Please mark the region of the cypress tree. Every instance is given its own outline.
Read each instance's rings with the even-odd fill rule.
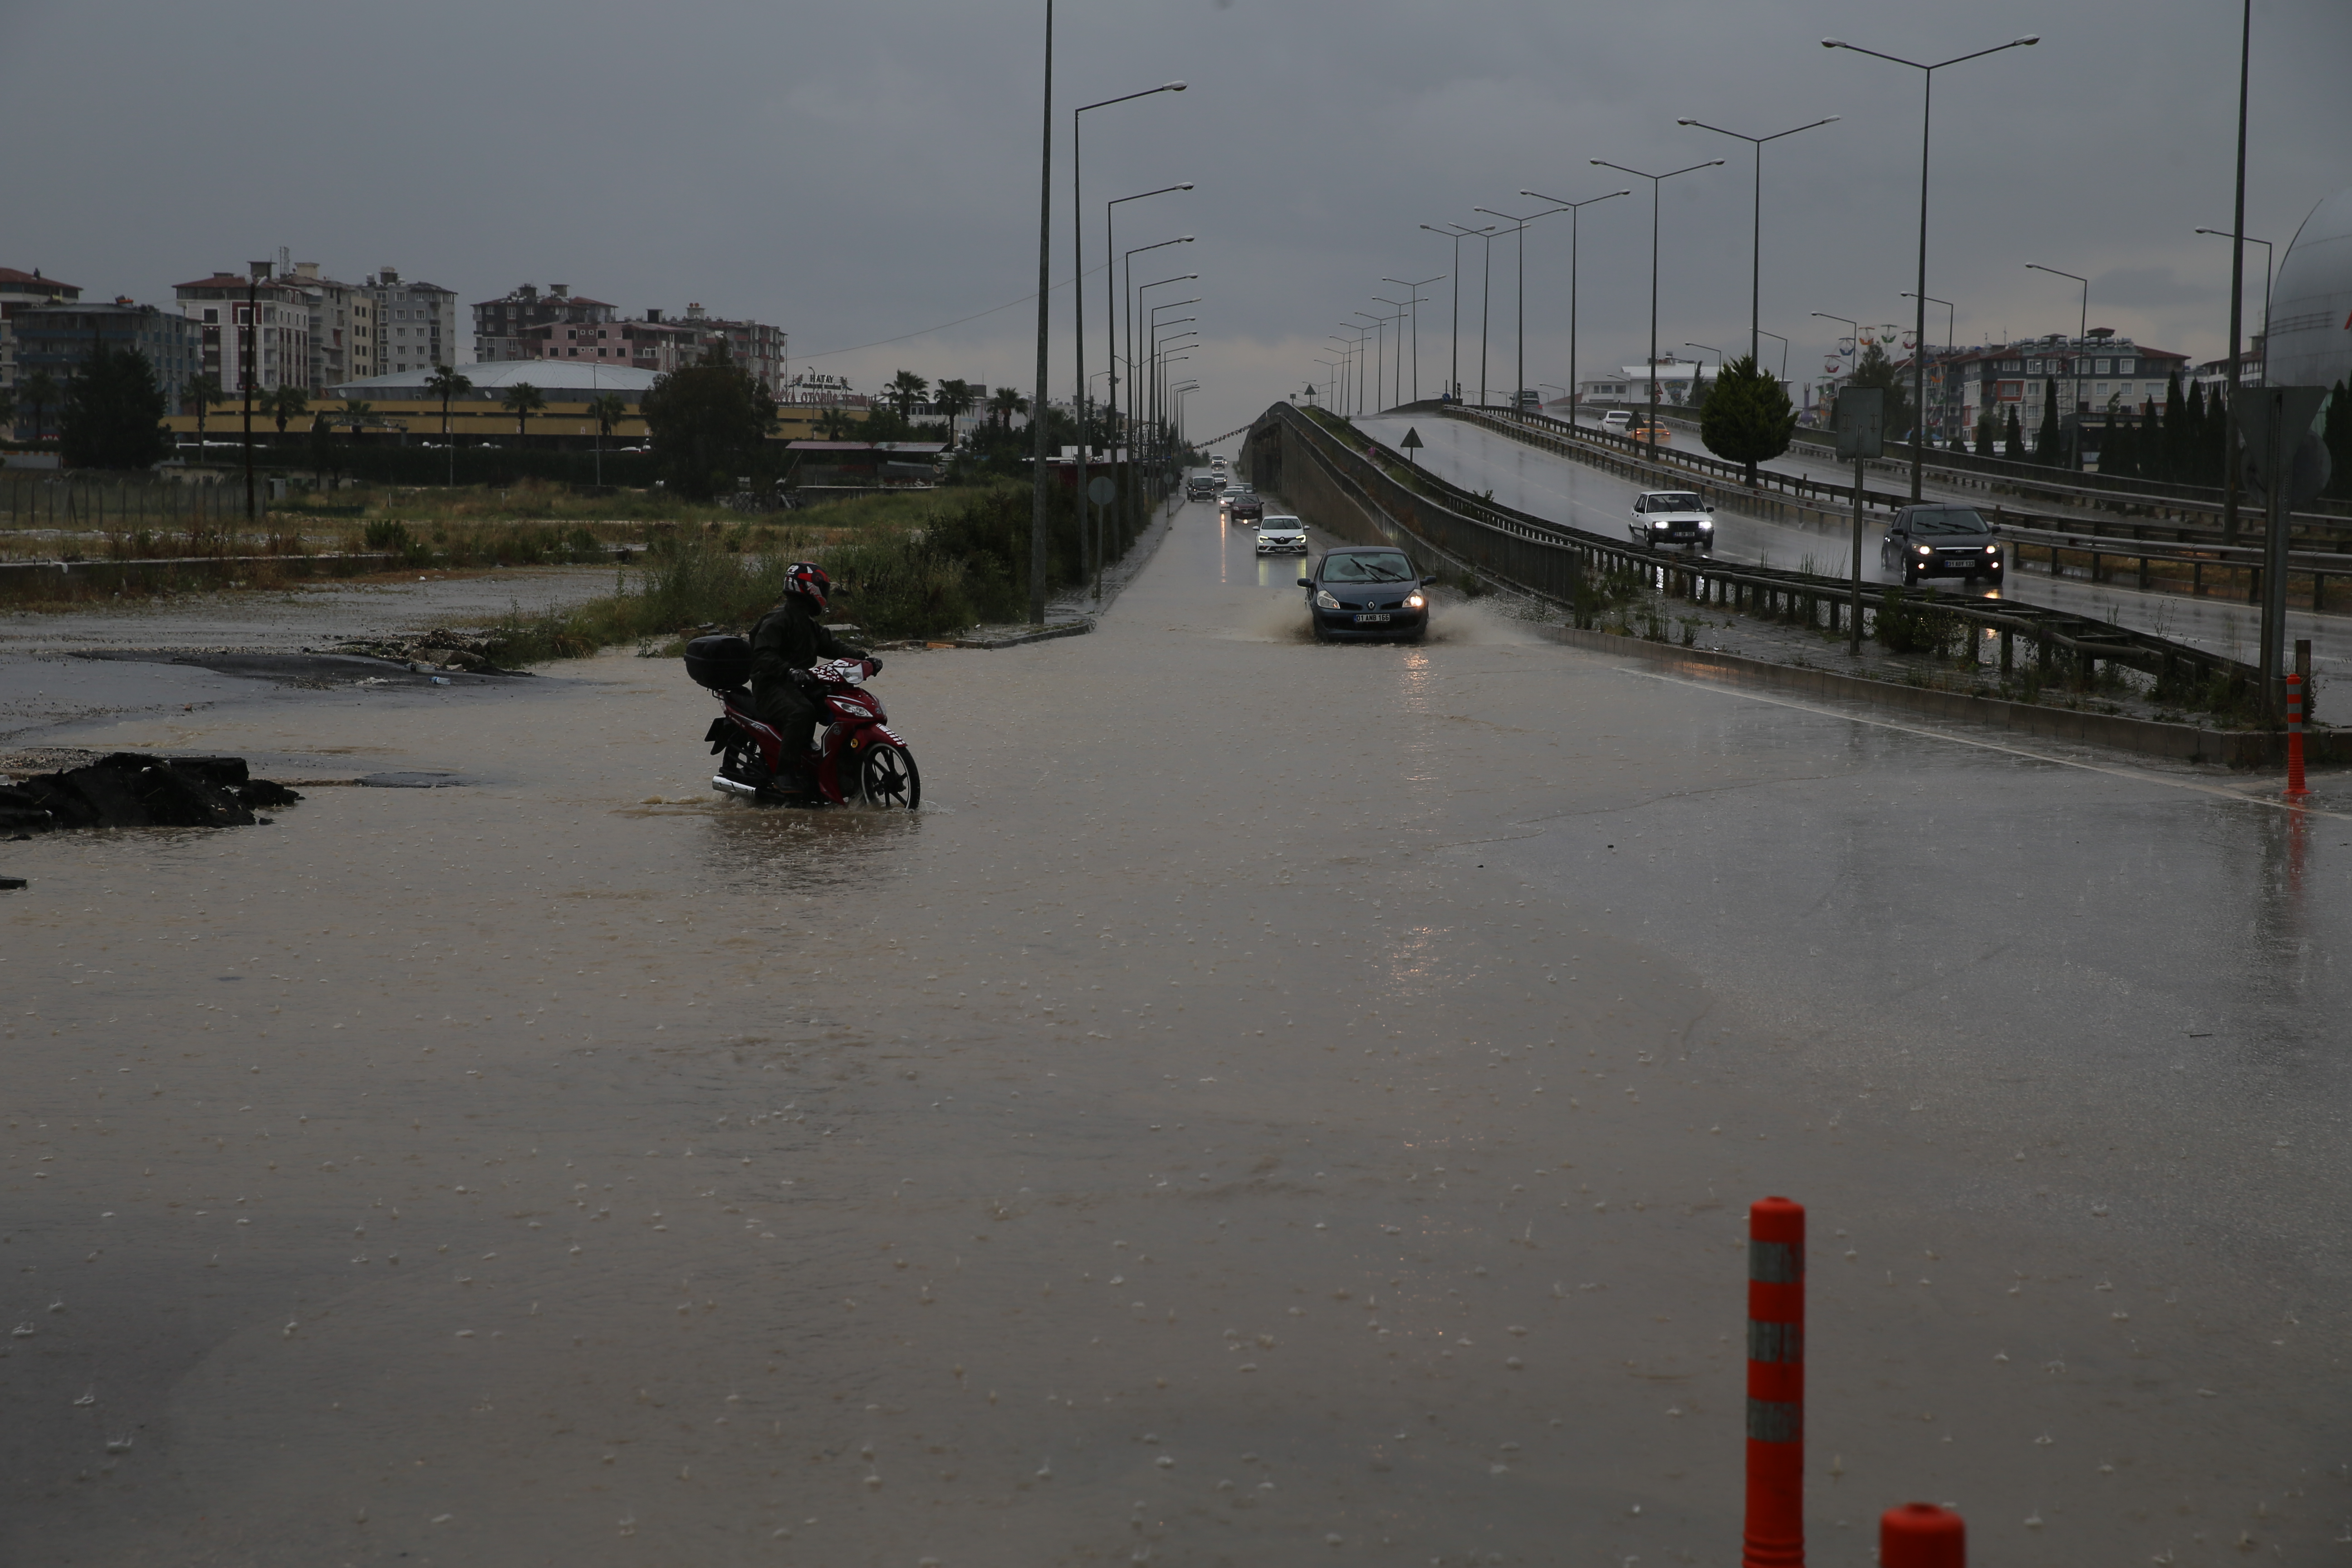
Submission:
[[[1996,455],[1996,445],[2000,431],[1995,413],[1989,406],[1980,416],[1976,427],[1975,453],[1980,457],[1990,458]]]
[[[1778,457],[1787,450],[1797,416],[1781,384],[1748,355],[1724,366],[1700,403],[1700,433],[1703,443],[1717,456],[1744,464],[1746,484],[1755,486],[1757,462]]]
[[[2151,476],[2171,482],[2181,482],[2187,468],[2185,436],[2187,426],[2187,407],[2179,374],[2175,372],[2168,374],[2158,449],[2158,471]]]
[[[2004,435],[2004,455],[2011,460],[2024,460],[2027,453],[2017,405],[2012,403],[2007,409]]]
[[[68,388],[60,421],[60,449],[64,465],[72,468],[131,470],[147,468],[173,454],[174,439],[163,424],[170,404],[144,354],[131,349],[106,349],[94,353]]]
[[[2056,376],[2053,375],[2044,381],[2045,395],[2041,426],[2036,435],[2033,452],[2034,461],[2053,467],[2062,461],[2064,454],[2063,434],[2061,428]]]
[[[2184,408],[2178,483],[2201,485],[2210,482],[2206,475],[2209,414],[2203,386],[2192,384],[2188,392]]]

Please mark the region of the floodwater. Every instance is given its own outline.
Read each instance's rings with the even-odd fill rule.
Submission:
[[[1864,1563],[1881,1510],[1915,1498],[1958,1505],[1988,1562],[2314,1562],[2347,1532],[2344,904],[2352,790],[2326,778],[2317,811],[2281,811],[2261,781],[2053,752],[1658,678],[1454,604],[1426,647],[1315,647],[1300,636],[1293,560],[1258,561],[1195,506],[1094,635],[1003,652],[894,656],[875,684],[928,772],[919,815],[765,812],[711,795],[700,737],[712,704],[673,665],[616,653],[511,682],[318,691],[217,676],[187,702],[64,721],[16,742],[240,752],[296,780],[409,773],[451,788],[315,787],[267,828],[61,836],[0,849],[0,1000],[4,1040],[0,1558],[26,1563],[813,1564],[1731,1563],[1738,1552],[1746,1204],[1776,1192],[1810,1205],[1808,1521],[1817,1563]]]

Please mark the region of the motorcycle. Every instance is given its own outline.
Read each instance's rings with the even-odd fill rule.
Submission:
[[[824,660],[792,677],[817,705],[819,719],[805,773],[797,774],[783,768],[783,736],[757,717],[749,686],[751,655],[749,641],[739,635],[698,637],[688,645],[685,658],[688,677],[718,697],[723,708],[703,737],[721,761],[710,785],[717,792],[771,805],[848,805],[862,802],[879,808],[913,810],[920,805],[920,773],[906,740],[888,728],[882,704],[861,684],[884,668],[878,658]]]

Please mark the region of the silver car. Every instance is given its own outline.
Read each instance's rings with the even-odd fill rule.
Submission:
[[[1268,513],[1259,523],[1255,543],[1255,554],[1295,553],[1304,555],[1309,552],[1304,524],[1297,516]]]
[[[1711,553],[1715,527],[1711,508],[1696,491],[1664,490],[1641,493],[1633,506],[1628,528],[1633,542],[1654,548],[1686,547],[1697,552]]]

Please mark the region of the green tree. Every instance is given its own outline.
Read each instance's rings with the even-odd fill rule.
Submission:
[[[2189,465],[2184,438],[2187,428],[2187,405],[2179,375],[2176,371],[2168,375],[2159,438],[2157,443],[2158,468],[2152,476],[2171,482],[2182,482],[2185,479]]]
[[[1788,449],[1798,416],[1780,383],[1748,355],[1724,365],[1699,405],[1701,440],[1717,457],[1744,464],[1745,482],[1752,488],[1757,484],[1757,463],[1780,456]]]
[[[172,437],[163,424],[170,401],[145,356],[133,349],[100,350],[95,353],[65,391],[59,421],[61,462],[68,468],[128,470],[149,468],[173,453]]]
[[[442,406],[442,431],[445,447],[451,442],[451,405],[454,399],[471,390],[474,384],[468,377],[446,365],[437,365],[424,384],[429,394],[439,399]]]
[[[671,488],[699,500],[712,494],[714,476],[731,483],[731,476],[758,472],[765,441],[775,426],[777,409],[772,396],[760,382],[714,347],[701,364],[661,376],[641,400],[640,412]]]
[[[2108,409],[2099,448],[2099,472],[2104,476],[2136,477],[2137,473],[2137,431],[2112,403]]]
[[[940,380],[933,400],[934,404],[948,418],[948,438],[950,445],[956,440],[956,419],[973,409],[979,399],[978,390],[966,381],[959,378]]]
[[[856,423],[845,409],[836,405],[826,407],[818,416],[814,424],[818,438],[829,441],[845,441],[855,437]]]
[[[1029,403],[1015,387],[999,386],[989,399],[986,407],[992,420],[1007,432],[1011,429],[1013,417],[1029,413]]]
[[[2024,460],[2027,453],[2018,406],[2012,403],[2007,407],[2003,436],[2003,456],[2010,460]]]
[[[1908,374],[1890,361],[1882,344],[1874,342],[1867,346],[1848,382],[1848,385],[1885,390],[1885,418],[1883,427],[1890,440],[1912,431],[1913,416]]]
[[[58,406],[64,390],[52,372],[43,367],[20,377],[17,389],[19,403],[31,410],[32,440],[37,444],[44,438],[44,413]]]
[[[1991,407],[1988,407],[1979,416],[1976,429],[1975,453],[1980,457],[1990,458],[1996,455],[1996,445],[2000,433],[1999,422]]]
[[[257,403],[257,411],[273,419],[281,441],[290,419],[308,414],[310,399],[308,390],[290,384],[281,384],[277,387],[264,393]]]
[[[213,405],[223,400],[225,393],[218,376],[211,373],[203,373],[190,378],[182,388],[183,405],[193,404],[198,426],[199,463],[204,461],[207,420]]]
[[[885,389],[885,395],[896,409],[902,423],[911,424],[912,407],[917,404],[927,400],[929,389],[928,378],[902,369],[896,373]]]
[[[372,405],[357,399],[347,399],[337,415],[338,422],[347,425],[351,445],[357,446],[362,426],[373,416]]]
[[[627,416],[628,405],[625,398],[615,393],[602,395],[593,398],[588,405],[588,412],[597,424],[600,438],[609,437],[620,422]]]
[[[530,415],[546,408],[546,400],[539,388],[530,383],[517,383],[509,388],[501,401],[502,408],[517,416],[519,441],[527,437],[527,422]]]

